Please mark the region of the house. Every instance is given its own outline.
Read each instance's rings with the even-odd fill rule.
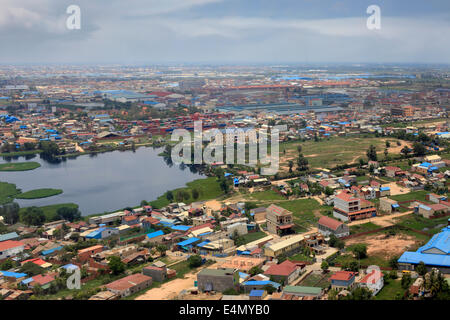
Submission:
[[[164,234],[165,233],[161,230],[157,230],[159,231],[152,232],[147,234],[146,239],[147,242],[154,243],[159,243],[163,242]]]
[[[320,298],[323,294],[323,289],[319,287],[296,286],[285,286],[283,289],[283,296],[290,295],[296,296],[299,297],[307,297]]]
[[[137,292],[138,292],[151,286],[152,282],[152,278],[143,274],[136,273],[138,274],[133,274],[112,282],[105,286],[109,291],[121,297],[126,297]]]
[[[266,291],[264,290],[252,290],[249,294],[249,300],[263,300],[266,294]]]
[[[152,278],[154,280],[152,281],[162,282],[166,280],[167,278],[167,268],[165,264],[161,262],[157,262],[150,266],[144,267],[142,273]]]
[[[55,277],[51,274],[43,275],[40,274],[33,277],[26,279],[21,282],[29,288],[33,288],[37,285],[40,285],[44,290],[49,288],[51,284],[51,283],[55,281]]]
[[[450,251],[450,218],[449,221],[449,226],[442,229],[440,233],[434,235],[428,242],[428,243],[421,247],[415,252],[405,251],[398,260],[399,269],[408,270],[414,270],[417,265],[421,262],[424,262],[427,267],[427,269],[436,268],[443,273],[450,274],[450,261],[449,257]]]
[[[332,234],[338,238],[347,236],[350,234],[349,227],[345,224],[339,221],[326,216],[323,216],[319,219],[318,224],[318,231],[325,236],[329,236]]]
[[[281,283],[287,284],[291,283],[298,278],[301,272],[302,268],[296,264],[288,260],[286,260],[279,264],[270,266],[264,273],[265,276],[273,277],[274,281]]]
[[[122,223],[128,225],[128,226],[132,226],[136,225],[140,223],[139,218],[139,216],[135,215],[127,215],[122,217]]]
[[[447,201],[447,197],[443,195],[439,195],[432,193],[428,193],[430,194],[426,194],[425,199],[431,202],[438,204],[441,202],[439,201]]]
[[[386,213],[391,213],[398,210],[400,206],[399,205],[397,201],[390,199],[386,197],[383,197],[379,199],[379,206],[380,210]]]
[[[200,271],[197,275],[197,284],[199,291],[203,292],[207,292],[212,291],[222,292],[228,289],[238,289],[239,283],[239,272],[235,269],[229,268],[213,269],[207,268]]]
[[[19,238],[19,235],[15,232],[10,232],[12,233],[8,233],[0,235],[0,242],[1,242],[9,240],[15,240]]]
[[[266,216],[267,210],[265,207],[259,207],[250,210],[250,214],[254,216],[254,220],[257,222],[261,221],[265,221],[266,220]]]
[[[305,238],[302,234],[298,234],[285,239],[284,239],[275,243],[264,246],[264,255],[271,258],[275,258],[283,254],[287,254],[292,253],[298,250],[304,242]]]
[[[446,165],[444,161],[442,161],[442,158],[438,155],[429,155],[424,158],[424,161],[429,163],[433,166],[439,168],[445,167]]]
[[[17,255],[24,251],[25,247],[25,244],[19,241],[11,240],[8,240],[0,242],[0,260],[6,259]]]
[[[293,221],[293,216],[292,212],[273,204],[271,204],[267,209],[266,216],[266,220],[267,228],[268,232],[282,236],[288,234],[293,233],[293,228],[294,226]]]
[[[282,285],[278,283],[273,281],[267,280],[249,280],[244,282],[241,285],[244,290],[244,292],[250,292],[253,290],[265,290],[266,286],[271,286],[278,291],[281,286]]]
[[[392,178],[396,176],[397,172],[403,171],[400,168],[391,166],[388,166],[384,168],[386,172],[386,176],[388,177],[392,177]]]
[[[367,200],[355,197],[351,193],[347,191],[343,191],[336,196],[334,200],[333,216],[338,219],[345,222],[347,221],[351,221],[375,217],[377,213],[376,208],[373,203]]]
[[[91,256],[96,254],[102,252],[104,248],[102,245],[96,245],[87,248],[78,250],[78,258],[80,262],[84,262],[90,259]]]
[[[49,268],[53,265],[52,264],[45,261],[39,258],[33,258],[35,259],[30,259],[22,261],[21,264],[22,266],[27,263],[30,262],[35,264],[43,268]]]
[[[229,258],[227,258],[227,261],[222,264],[221,267],[224,268],[230,268],[237,269],[243,272],[247,272],[254,267],[260,267],[264,264],[264,259],[260,258],[256,258],[239,255],[235,256],[233,256]]]
[[[84,233],[80,235],[83,236],[87,239],[105,239],[110,237],[114,235],[118,235],[120,231],[116,228],[104,227],[100,227],[100,228],[93,230],[87,232],[87,234]]]
[[[346,289],[350,289],[354,286],[356,274],[354,272],[344,271],[338,271],[332,275],[329,279],[331,282],[331,288],[334,289],[339,290]]]
[[[359,281],[359,285],[360,287],[364,287],[372,291],[372,295],[375,295],[383,288],[384,284],[384,280],[383,273],[377,268],[368,268],[366,272],[366,275]]]

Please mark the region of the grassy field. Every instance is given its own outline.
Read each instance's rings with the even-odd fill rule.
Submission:
[[[251,194],[251,197],[258,200],[283,200],[287,199],[276,192],[274,190],[270,189],[271,190],[267,190],[259,192],[255,192]]]
[[[425,195],[431,192],[423,190],[422,190],[418,190],[420,191],[415,191],[405,194],[397,195],[389,197],[397,201],[404,201],[415,200],[426,201],[425,199]]]
[[[256,232],[250,233],[242,236],[242,239],[243,237],[245,243],[243,244],[246,244],[257,240],[263,238],[267,236],[267,234],[261,231]]]
[[[292,261],[308,261],[312,262],[313,260],[314,259],[301,253],[297,253],[297,254],[290,256],[288,259]]]
[[[223,194],[223,193],[217,180],[216,177],[207,177],[209,178],[195,180],[186,184],[188,187],[171,190],[175,198],[176,196],[177,192],[181,190],[186,191],[189,195],[189,199],[183,199],[181,202],[189,204],[195,201],[201,201],[213,199]],[[150,204],[155,208],[160,208],[166,206],[170,203],[167,199],[165,194],[150,202]],[[199,199],[192,199],[192,190],[196,188],[199,192]],[[174,199],[173,202],[178,200]]]
[[[13,201],[16,196],[21,193],[21,190],[17,188],[15,184],[8,183],[6,182],[0,182],[0,205],[2,205]]]
[[[394,279],[388,279],[390,280],[385,280],[384,286],[381,290],[375,297],[376,300],[394,300],[399,292],[402,296],[405,291],[401,286],[401,281],[398,279],[392,280]]]
[[[335,263],[342,264],[340,265],[345,265],[350,263],[354,261],[360,265],[361,266],[377,265],[383,267],[389,267],[389,265],[388,261],[381,257],[375,255],[369,256],[358,261],[358,259],[354,258],[353,254],[349,253],[351,254],[343,254],[339,256],[335,259]]]
[[[0,171],[23,171],[32,170],[37,168],[41,166],[39,163],[35,162],[17,162],[13,163],[10,163],[0,164]]]
[[[329,287],[331,283],[329,280],[330,276],[331,278],[332,273],[322,274],[315,273],[311,273],[311,274],[301,281],[299,285],[301,286],[314,287],[328,288]]]
[[[23,156],[37,154],[41,153],[43,151],[41,150],[31,150],[27,151],[22,151],[12,152],[0,153],[0,156],[2,157],[6,157]]]
[[[300,230],[307,231],[308,227],[315,224],[323,213],[328,210],[329,207],[320,205],[315,199],[300,199],[296,200],[281,202],[275,204],[286,209],[292,212],[294,217],[294,223],[298,225],[302,229]]]
[[[78,205],[73,203],[66,203],[62,204],[58,204],[45,206],[40,207],[43,211],[46,217],[46,221],[52,221],[56,219],[57,215],[57,211],[58,209],[63,207],[78,208]],[[19,214],[25,211],[26,207],[20,209]]]
[[[22,199],[34,199],[50,197],[56,195],[60,194],[64,191],[61,189],[42,188],[44,189],[39,189],[31,190],[20,194],[15,198]]]
[[[380,228],[380,226],[375,224],[371,222],[368,222],[368,223],[350,226],[350,233],[352,234],[356,234],[364,232],[369,231]]]
[[[370,145],[375,145],[380,156],[383,154],[386,140],[390,141],[392,146],[396,146],[396,140],[383,138],[369,137],[365,138],[361,137],[335,137],[317,142],[312,141],[300,142],[288,142],[280,144],[280,149],[281,165],[287,166],[288,158],[293,158],[294,164],[298,154],[297,146],[301,145],[303,154],[308,160],[310,168],[331,168],[337,165],[356,163],[360,157],[366,158],[366,152]]]
[[[440,232],[442,228],[446,226],[449,218],[448,216],[434,219],[427,219],[423,217],[416,214],[411,214],[406,216],[400,217],[396,219],[396,224],[402,226],[408,227],[413,229],[422,231],[426,232],[430,234],[434,234]]]

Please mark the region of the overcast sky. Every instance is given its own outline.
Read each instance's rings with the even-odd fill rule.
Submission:
[[[446,0],[273,0],[30,0],[0,0],[0,64],[17,63],[111,63],[134,64],[171,63],[290,63],[365,62],[378,63],[392,62],[416,63],[450,63],[450,1]],[[73,3],[81,8],[81,30],[70,30],[66,29],[67,7]],[[367,6],[377,4],[381,9],[381,30],[367,30]]]

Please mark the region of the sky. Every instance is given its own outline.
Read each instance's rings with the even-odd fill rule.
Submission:
[[[230,64],[265,63],[450,63],[450,0],[238,0],[0,0],[0,64],[38,64],[42,63],[107,64],[225,63]],[[81,12],[81,28],[77,30],[67,30],[66,21],[70,16],[65,12],[70,5],[79,5]],[[370,15],[366,11],[370,5],[378,5],[381,10],[381,30],[368,30],[366,23]]]

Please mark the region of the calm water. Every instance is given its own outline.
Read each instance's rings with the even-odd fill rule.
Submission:
[[[14,183],[23,191],[41,188],[56,188],[64,190],[62,194],[48,198],[29,200],[15,200],[22,206],[39,206],[72,202],[78,204],[83,215],[116,210],[131,206],[139,205],[142,200],[153,200],[168,190],[183,187],[185,183],[203,177],[199,174],[194,174],[187,167],[183,170],[176,166],[170,167],[165,163],[162,157],[158,156],[161,150],[141,147],[134,152],[130,151],[121,152],[117,151],[98,154],[94,156],[84,155],[55,164],[40,159],[39,155],[33,157],[9,159],[1,159],[0,163],[31,161],[39,162],[42,166],[32,171],[12,172],[0,172],[0,181]]]

